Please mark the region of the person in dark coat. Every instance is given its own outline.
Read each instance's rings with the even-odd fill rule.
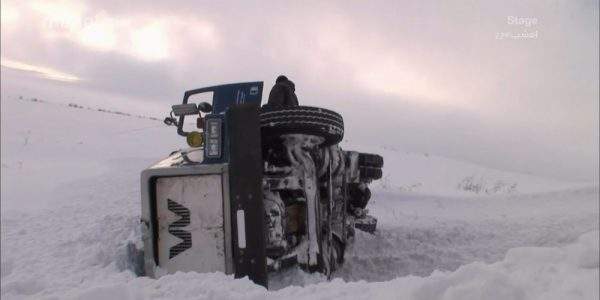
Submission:
[[[280,75],[276,80],[276,82],[270,92],[267,104],[265,105],[273,107],[277,107],[298,106],[299,104],[298,99],[295,93],[295,84],[291,81],[284,75]]]

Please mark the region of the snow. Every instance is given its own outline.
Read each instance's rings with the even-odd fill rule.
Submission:
[[[1,299],[381,299],[599,299],[598,183],[567,183],[526,174],[517,174],[426,154],[408,153],[390,147],[343,145],[347,149],[379,153],[385,157],[384,179],[373,184],[373,198],[368,207],[379,220],[379,228],[375,235],[358,232],[353,245],[348,250],[343,268],[329,282],[321,274],[307,274],[297,269],[283,270],[267,290],[246,279],[235,279],[222,273],[178,273],[154,279],[134,276],[127,260],[127,241],[139,241],[140,172],[185,143],[172,127],[166,127],[159,121],[71,107],[54,103],[32,102],[2,94],[1,176]],[[472,188],[464,190],[464,178],[472,178]]]
[[[366,145],[352,146],[364,152],[378,153],[384,157],[385,169],[384,176],[381,180],[374,183],[375,186],[389,192],[400,193],[414,192],[419,194],[438,195],[445,197],[454,196],[474,196],[519,193],[534,193],[563,190],[567,188],[578,187],[584,187],[595,184],[591,182],[564,182],[552,179],[537,177],[533,175],[510,172],[483,167],[472,163],[454,160],[427,154],[406,152],[396,147],[385,146],[377,147]]]

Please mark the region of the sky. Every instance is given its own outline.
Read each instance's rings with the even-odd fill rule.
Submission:
[[[1,40],[2,92],[66,102],[76,101],[134,112],[142,111],[161,117],[167,115],[170,105],[180,102],[184,91],[204,86],[241,81],[265,81],[265,96],[277,75],[284,74],[294,81],[301,104],[331,108],[343,114],[346,125],[346,138],[350,144],[375,144],[405,151],[434,154],[503,169],[568,180],[598,181],[599,108],[598,1],[327,1],[166,1],[155,3],[147,1],[1,1]]]

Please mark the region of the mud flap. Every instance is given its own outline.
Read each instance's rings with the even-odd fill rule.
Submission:
[[[229,108],[226,113],[226,128],[229,139],[229,155],[230,169],[229,176],[234,266],[236,278],[247,276],[256,283],[268,287],[268,281],[265,244],[265,226],[264,222],[265,216],[263,205],[262,184],[262,175],[263,171],[261,146],[260,123],[257,105],[249,104],[240,104]]]

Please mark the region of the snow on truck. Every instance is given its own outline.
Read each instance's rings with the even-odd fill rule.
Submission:
[[[295,264],[309,272],[320,272],[330,277],[332,273],[343,261],[346,245],[351,241],[355,229],[371,232],[375,231],[377,220],[368,214],[365,207],[371,195],[368,184],[382,176],[383,158],[379,155],[342,150],[338,144],[344,137],[344,124],[342,116],[328,109],[304,106],[261,106],[263,82],[248,82],[207,87],[185,92],[182,104],[172,106],[171,116],[165,119],[165,124],[177,127],[178,134],[184,136],[191,148],[173,152],[170,156],[142,172],[142,230],[143,250],[138,256],[138,274],[153,276],[181,271],[212,272],[219,271],[239,277],[247,276],[256,283],[268,287],[268,275]],[[188,101],[192,95],[212,93],[212,102],[192,103]],[[185,117],[195,116],[194,131],[186,131]]]

